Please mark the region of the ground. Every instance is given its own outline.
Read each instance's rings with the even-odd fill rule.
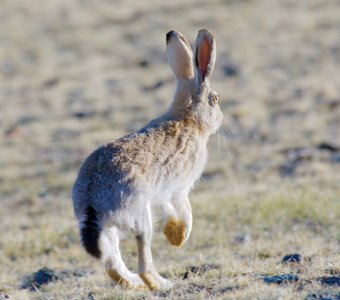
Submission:
[[[125,1],[63,0],[43,1],[3,0],[0,9],[1,24],[0,29],[0,220],[0,299],[101,299],[166,298],[201,299],[212,298],[235,299],[303,299],[340,298],[338,281],[340,270],[340,9],[337,0],[283,1],[260,0],[167,1],[143,1],[132,4]],[[200,28],[209,28],[215,34],[217,43],[217,61],[212,87],[218,92],[224,118],[221,129],[209,142],[209,162],[202,177],[191,194],[194,221],[191,239],[180,249],[170,246],[160,228],[155,234],[153,245],[155,263],[160,272],[176,283],[170,292],[127,291],[111,283],[100,264],[88,256],[80,246],[77,225],[73,212],[70,192],[81,161],[99,145],[134,131],[166,110],[174,93],[175,81],[165,58],[165,33],[172,29],[182,31],[192,43]],[[56,274],[53,281],[31,291],[26,287],[30,276],[45,266]],[[136,249],[134,240],[128,236],[121,245],[129,268],[136,269]],[[298,281],[282,285],[266,283],[266,276],[292,274],[298,276]],[[282,264],[283,255],[300,253],[302,262]],[[327,285],[327,277],[333,277],[335,285]]]

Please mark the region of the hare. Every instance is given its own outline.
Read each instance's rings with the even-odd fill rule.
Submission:
[[[79,221],[81,240],[84,247],[89,254],[102,261],[109,276],[120,285],[129,288],[148,288],[152,290],[170,289],[173,285],[170,281],[159,275],[153,264],[151,249],[151,243],[153,232],[153,215],[157,212],[164,222],[164,233],[171,244],[180,247],[189,239],[192,226],[192,214],[188,194],[194,183],[200,177],[207,159],[207,151],[206,147],[209,136],[217,130],[221,124],[223,116],[219,107],[217,93],[210,89],[209,80],[213,72],[216,54],[216,47],[213,35],[208,30],[204,29],[199,31],[194,48],[194,54],[184,35],[176,31],[170,31],[166,36],[168,61],[177,79],[177,89],[172,104],[166,113],[136,132],[104,145],[95,150],[84,162],[81,167],[73,189],[73,201],[75,214]],[[130,272],[124,263],[119,248],[120,234],[125,231],[132,231],[136,239],[138,252],[138,274]]]

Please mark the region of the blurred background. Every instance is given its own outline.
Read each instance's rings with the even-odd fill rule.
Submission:
[[[224,119],[221,130],[209,141],[210,159],[201,181],[192,197],[193,207],[198,220],[192,243],[178,256],[170,254],[167,264],[175,269],[180,267],[179,257],[186,258],[199,252],[201,261],[220,259],[220,264],[229,266],[243,248],[245,258],[253,262],[258,253],[265,252],[271,264],[287,251],[305,251],[307,256],[328,257],[329,261],[319,260],[313,270],[318,272],[339,263],[340,201],[340,6],[337,0],[282,1],[256,0],[171,1],[165,2],[154,1],[64,0],[43,1],[1,0],[0,12],[0,261],[3,272],[0,276],[0,288],[15,294],[24,277],[43,266],[72,270],[86,264],[97,277],[102,272],[80,249],[76,222],[73,216],[70,191],[81,163],[88,154],[100,145],[137,130],[153,118],[165,112],[171,101],[175,90],[175,80],[167,63],[164,34],[173,29],[180,31],[193,43],[199,29],[208,28],[215,34],[217,45],[217,62],[211,87],[218,92]],[[223,236],[215,239],[199,227],[213,220],[217,223],[210,228]],[[46,293],[60,299],[64,297],[51,287]],[[156,240],[165,250],[159,250],[160,255],[169,251],[163,240]],[[277,248],[270,246],[281,233],[283,237]],[[216,258],[222,248],[228,255]],[[245,270],[236,264],[235,273]],[[206,250],[199,248],[209,239]]]

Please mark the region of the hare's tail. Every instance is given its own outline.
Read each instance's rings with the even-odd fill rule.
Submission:
[[[99,246],[99,240],[101,232],[101,226],[96,211],[90,204],[85,211],[84,219],[80,223],[80,234],[82,243],[86,251],[95,258],[100,259],[101,257],[101,252]]]

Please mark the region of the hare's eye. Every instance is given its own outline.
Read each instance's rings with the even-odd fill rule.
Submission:
[[[218,101],[218,95],[211,95],[210,98],[210,103],[211,105],[215,105]]]

